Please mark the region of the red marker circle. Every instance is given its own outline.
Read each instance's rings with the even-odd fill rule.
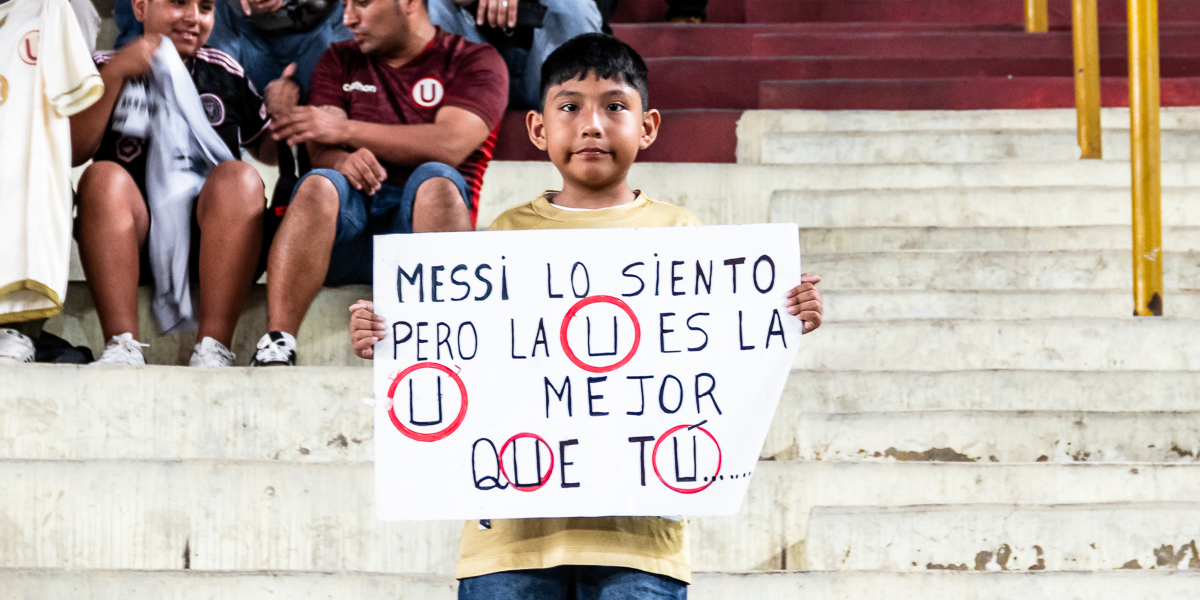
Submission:
[[[507,480],[513,489],[524,492],[532,492],[540,489],[546,485],[552,475],[554,466],[554,457],[553,450],[547,442],[541,437],[532,433],[519,433],[508,439],[502,446],[498,455],[500,470],[505,479]],[[536,487],[528,486],[524,487],[516,485],[509,477],[504,467],[503,458],[506,448],[516,440],[521,438],[532,438],[549,449],[550,459],[550,465],[545,476],[540,478],[539,483]]]
[[[640,323],[631,308],[623,301],[615,297],[604,295],[597,295],[584,298],[571,307],[564,318],[560,331],[560,341],[565,354],[574,364],[588,372],[597,373],[609,372],[618,369],[630,361],[638,349],[640,342]],[[632,347],[626,356],[612,365],[603,367],[590,365],[578,358],[568,343],[567,333],[571,321],[581,309],[595,303],[606,303],[611,304],[621,309],[631,318],[634,328],[634,339]]]
[[[453,370],[441,364],[432,362],[423,362],[412,365],[401,372],[393,381],[388,393],[388,398],[393,400],[393,405],[388,409],[388,414],[394,426],[405,436],[419,442],[432,442],[440,440],[452,434],[462,423],[466,415],[468,404],[468,397],[464,382]],[[458,386],[461,397],[460,409],[456,418],[447,428],[433,433],[420,433],[405,426],[397,417],[394,410],[394,393],[400,382],[408,375],[418,370],[430,368],[438,370],[449,376]]]
[[[706,484],[700,487],[691,489],[675,487],[666,482],[659,471],[657,463],[657,455],[660,445],[674,433],[682,429],[692,427],[684,423],[669,430],[659,438],[654,447],[652,454],[652,464],[655,474],[664,485],[672,490],[682,494],[693,494],[702,491],[711,485],[716,481],[717,474],[719,474],[722,462],[722,453],[718,442],[711,432],[700,426],[694,428],[703,432],[713,441],[717,448],[718,452],[718,461],[716,470],[713,475]]]

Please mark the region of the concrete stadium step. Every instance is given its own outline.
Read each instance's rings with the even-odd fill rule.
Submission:
[[[1035,462],[1044,455],[1052,462],[1193,461],[1197,455],[1192,394],[1200,373],[977,372],[953,373],[795,371],[788,383],[761,455],[767,460],[953,460]],[[229,369],[216,378],[210,370],[160,367],[109,369],[38,365],[28,367],[0,367],[0,374],[11,383],[0,400],[0,458],[27,460],[177,460],[273,461],[340,464],[370,462],[373,451],[372,413],[359,399],[371,395],[370,368],[312,367],[283,370]]]
[[[1200,321],[1173,317],[1152,319],[1120,318],[1065,318],[1006,320],[915,320],[836,322],[822,326],[821,335],[805,336],[793,367],[797,369],[854,370],[918,370],[941,371],[993,369],[1101,371],[1105,370],[1168,371],[1188,370],[1200,367],[1200,350],[1194,342],[1200,331]]]
[[[367,286],[347,286],[339,288],[323,288],[312,304],[298,334],[298,365],[331,365],[362,366],[370,364],[354,356],[348,341],[348,307],[359,299],[371,299],[371,289]],[[46,322],[46,330],[75,344],[90,347],[98,359],[106,344],[93,303],[85,282],[70,282],[62,313]],[[187,365],[196,341],[194,332],[160,336],[149,308],[153,290],[149,285],[138,289],[140,342],[150,345],[142,350],[148,365]],[[266,285],[253,285],[230,348],[237,356],[236,365],[248,365],[254,354],[257,342],[267,331]]]
[[[748,597],[758,600],[794,600],[799,591],[809,600],[995,600],[1067,600],[1084,597],[1094,600],[1127,600],[1134,597],[1152,597],[1158,600],[1191,600],[1200,581],[1200,573],[1174,570],[1170,571],[953,573],[941,572],[759,572],[695,573],[687,595],[694,600]],[[112,570],[28,569],[0,568],[0,583],[11,600],[38,600],[69,597],[78,600],[163,600],[253,600],[267,595],[292,600],[376,600],[380,598],[403,598],[407,600],[454,600],[458,583],[451,577],[402,574],[287,572],[224,572]]]
[[[882,232],[894,228],[976,228],[1085,228],[1115,226],[1129,228],[1131,221],[1129,184],[1101,185],[1079,181],[1077,185],[1049,187],[946,187],[930,189],[782,190],[771,194],[769,217],[771,222],[797,223],[804,228],[879,228]],[[1200,225],[1200,203],[1196,203],[1197,194],[1191,187],[1164,187],[1162,194],[1162,217],[1168,231],[1173,227],[1185,228]],[[1164,240],[1169,244],[1178,244],[1181,240],[1170,235]],[[1007,165],[994,165],[997,172],[1007,169]]]
[[[1074,107],[1074,82],[1071,76],[990,76],[893,78],[853,79],[834,73],[828,79],[792,80],[762,80],[757,91],[757,109],[853,110],[966,110],[989,109],[1058,109]],[[1165,77],[1160,80],[1160,105],[1166,107],[1200,105],[1200,77]],[[1128,81],[1125,77],[1105,77],[1101,78],[1101,106],[1128,106]],[[723,102],[746,101],[750,92],[739,92],[737,96],[728,93]],[[1188,60],[1178,62],[1183,70]]]
[[[777,460],[973,462],[1013,463],[1050,461],[1060,463],[1195,462],[1200,451],[1200,412],[1132,412],[960,410],[956,411],[899,411],[856,413],[811,413],[799,415],[785,431],[773,431],[768,446]]]
[[[686,207],[707,224],[738,224],[767,222],[771,215],[771,192],[782,190],[852,190],[937,189],[939,194],[948,193],[944,188],[1042,188],[1052,186],[1084,186],[1128,189],[1131,175],[1128,161],[1064,161],[958,164],[796,165],[792,166],[647,163],[633,165],[629,177],[630,184],[654,199]],[[506,208],[533,200],[546,189],[560,189],[561,177],[551,164],[540,162],[497,162],[489,168],[481,194],[479,226],[484,227]],[[1200,162],[1163,162],[1162,185],[1167,189],[1200,185]],[[979,222],[983,226],[1032,226],[1040,223],[1017,221],[1018,215],[1010,215],[998,223]],[[849,219],[839,223],[801,223],[807,226],[855,226]],[[1175,222],[1165,212],[1164,222],[1175,225],[1200,225],[1200,221]],[[1084,220],[1079,222],[1066,221],[1063,225],[1117,224]],[[906,220],[881,225],[909,225]],[[997,205],[992,210],[999,213],[1007,207]],[[905,206],[891,213],[909,209]]]
[[[1131,225],[1102,225],[1098,226],[1056,227],[870,227],[800,228],[801,249],[804,255],[827,253],[938,250],[1002,250],[1006,251],[1132,249]],[[1200,250],[1200,227],[1168,227],[1163,227],[1163,243],[1168,252]]]
[[[824,323],[848,321],[914,319],[994,319],[1013,320],[1033,317],[1044,318],[1067,317],[1110,317],[1129,314],[1132,306],[1131,289],[1035,291],[921,290],[873,290],[827,289],[822,292],[825,310]],[[1167,314],[1175,316],[1200,314],[1200,291],[1167,290]]]
[[[1200,535],[1200,503],[1133,503],[1032,506],[998,504],[856,507],[815,507],[810,517],[808,547],[809,567],[820,570],[855,571],[859,570],[916,571],[939,569],[962,570],[1092,571],[1122,569],[1200,569],[1200,556],[1195,541]]]
[[[193,571],[360,571],[452,575],[462,522],[380,523],[374,515],[372,464],[306,464],[277,461],[36,461],[0,460],[0,478],[9,483],[0,511],[6,534],[0,537],[0,564],[13,568],[128,569],[180,569],[186,564]],[[692,567],[698,571],[737,571],[806,568],[805,547],[809,511],[813,506],[888,505],[977,502],[1040,503],[1191,501],[1200,491],[1200,465],[909,463],[760,461],[741,512],[737,516],[690,519]]]
[[[978,58],[1006,58],[1040,56],[1073,56],[1072,32],[1058,31],[1035,35],[1020,31],[916,31],[853,33],[845,32],[793,32],[777,25],[779,30],[756,32],[749,43],[753,56],[877,56],[913,58],[933,58],[947,56]],[[1200,55],[1200,41],[1191,31],[1164,31],[1160,36],[1160,53],[1165,56]],[[1126,57],[1128,51],[1127,35],[1120,31],[1106,30],[1099,34],[1099,49],[1102,56]],[[673,54],[683,55],[682,51]]]
[[[1022,6],[1003,0],[974,0],[970,2],[960,2],[953,0],[745,0],[745,19],[747,23],[770,23],[808,21],[839,21],[1003,24],[1021,24],[1023,17]],[[1184,22],[1196,20],[1194,5],[1187,0],[1161,0],[1159,4],[1159,19],[1164,22]],[[1098,5],[1098,20],[1102,23],[1125,23],[1126,4],[1120,0],[1099,0]],[[1048,4],[1049,24],[1053,27],[1070,27],[1071,3],[1067,0],[1050,0]]]
[[[907,370],[876,371],[864,370],[826,371],[812,370],[794,371],[785,389],[784,398],[775,417],[778,422],[793,423],[806,413],[853,413],[903,411],[984,411],[999,408],[1015,411],[1102,411],[1125,412],[1135,411],[1168,412],[1196,410],[1195,391],[1200,385],[1200,371],[1074,371],[993,369],[989,370],[931,371]]]
[[[779,95],[782,89],[776,80],[797,80],[801,83],[841,80],[874,82],[881,81],[955,81],[963,79],[970,81],[995,79],[1004,81],[1047,78],[1063,78],[1072,82],[1073,60],[1069,57],[1044,57],[983,59],[944,56],[935,58],[817,57],[679,57],[648,59],[650,94],[658,108],[721,108],[726,109],[779,108],[820,108],[801,106],[782,106],[768,98],[768,91]],[[1181,78],[1200,76],[1200,64],[1192,57],[1161,56],[1160,61],[1163,86],[1162,103],[1167,106],[1186,104],[1176,101],[1168,82]],[[1124,58],[1100,58],[1101,70],[1111,82],[1121,79],[1128,66]],[[969,106],[941,105],[929,109],[976,108]],[[1108,90],[1104,90],[1104,105],[1116,105],[1108,100]],[[977,108],[1023,108],[996,105]],[[926,93],[922,99],[934,99],[933,93]],[[1044,105],[1031,105],[1027,108],[1048,108]],[[927,108],[918,106],[898,106],[897,108]],[[874,108],[848,105],[841,108]],[[903,100],[896,98],[885,98],[880,100]]]
[[[895,163],[940,163],[1010,161],[1053,161],[1079,159],[1080,153],[1075,128],[1033,131],[1029,130],[968,130],[852,132],[773,133],[765,136],[762,143],[761,160],[763,164]],[[1161,132],[1161,159],[1183,161],[1200,159],[1200,140],[1194,130],[1169,130]],[[1129,129],[1103,129],[1102,140],[1105,159],[1128,160],[1130,155]]]
[[[767,460],[962,460],[1035,463],[1044,454],[1051,462],[1194,461],[1197,454],[1192,394],[1200,373],[976,372],[955,373],[794,371],[761,454]],[[9,385],[0,401],[0,458],[27,460],[265,460],[304,463],[369,463],[373,452],[372,412],[359,399],[371,395],[370,368],[312,367],[284,370],[228,369],[215,378],[212,371],[184,368],[105,369],[42,365],[0,368]],[[949,447],[954,453],[932,451]]]
[[[813,254],[801,258],[804,271],[821,275],[825,286],[831,289],[882,290],[1023,290],[1132,289],[1131,259],[1130,250],[1005,251],[929,250],[914,251]],[[1200,286],[1200,253],[1167,251],[1164,260],[1164,281],[1168,289],[1194,289]]]

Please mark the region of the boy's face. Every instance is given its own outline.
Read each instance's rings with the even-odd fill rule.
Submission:
[[[410,13],[415,9],[414,0],[347,0],[342,20],[345,26],[352,32],[361,51],[366,54],[388,56],[403,48],[411,33]],[[421,0],[415,0],[418,5]]]
[[[590,74],[584,79],[575,79],[548,88],[543,113],[532,112],[526,117],[531,139],[538,148],[548,152],[549,158],[568,182],[590,189],[599,190],[621,182],[625,177],[639,150],[649,147],[655,139],[661,117],[657,110],[645,111],[638,91],[627,84]]]
[[[181,57],[187,58],[192,56],[206,43],[214,23],[214,9],[216,0],[134,0],[133,5],[135,16],[145,25],[145,34],[159,34],[170,38]]]

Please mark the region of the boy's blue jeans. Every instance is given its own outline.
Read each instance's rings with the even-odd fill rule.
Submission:
[[[460,600],[687,600],[687,584],[669,577],[628,568],[578,565],[567,565],[544,569],[509,571],[461,579],[458,594]]]

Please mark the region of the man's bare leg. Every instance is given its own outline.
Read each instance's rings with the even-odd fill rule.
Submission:
[[[264,185],[256,170],[246,162],[228,161],[219,165],[210,172],[198,199],[197,214],[200,229],[199,292],[200,298],[197,343],[205,337],[211,337],[228,348],[231,344],[235,329],[249,291],[261,248],[264,204]]]
[[[81,261],[98,315],[105,341],[124,333],[131,333],[134,339],[139,339],[137,290],[140,270],[140,249],[147,239],[150,224],[148,210],[139,189],[130,174],[116,163],[101,160],[87,168],[80,180],[76,229]]]
[[[468,208],[457,187],[452,181],[443,177],[435,177],[427,180],[419,186],[415,196],[413,208],[413,232],[435,232],[468,231],[472,230]]]
[[[306,178],[299,186],[289,206],[271,247],[268,260],[268,331],[281,331],[295,335],[310,305],[323,285],[328,269],[335,236],[339,206],[338,192],[332,182],[323,176],[315,175]]]

